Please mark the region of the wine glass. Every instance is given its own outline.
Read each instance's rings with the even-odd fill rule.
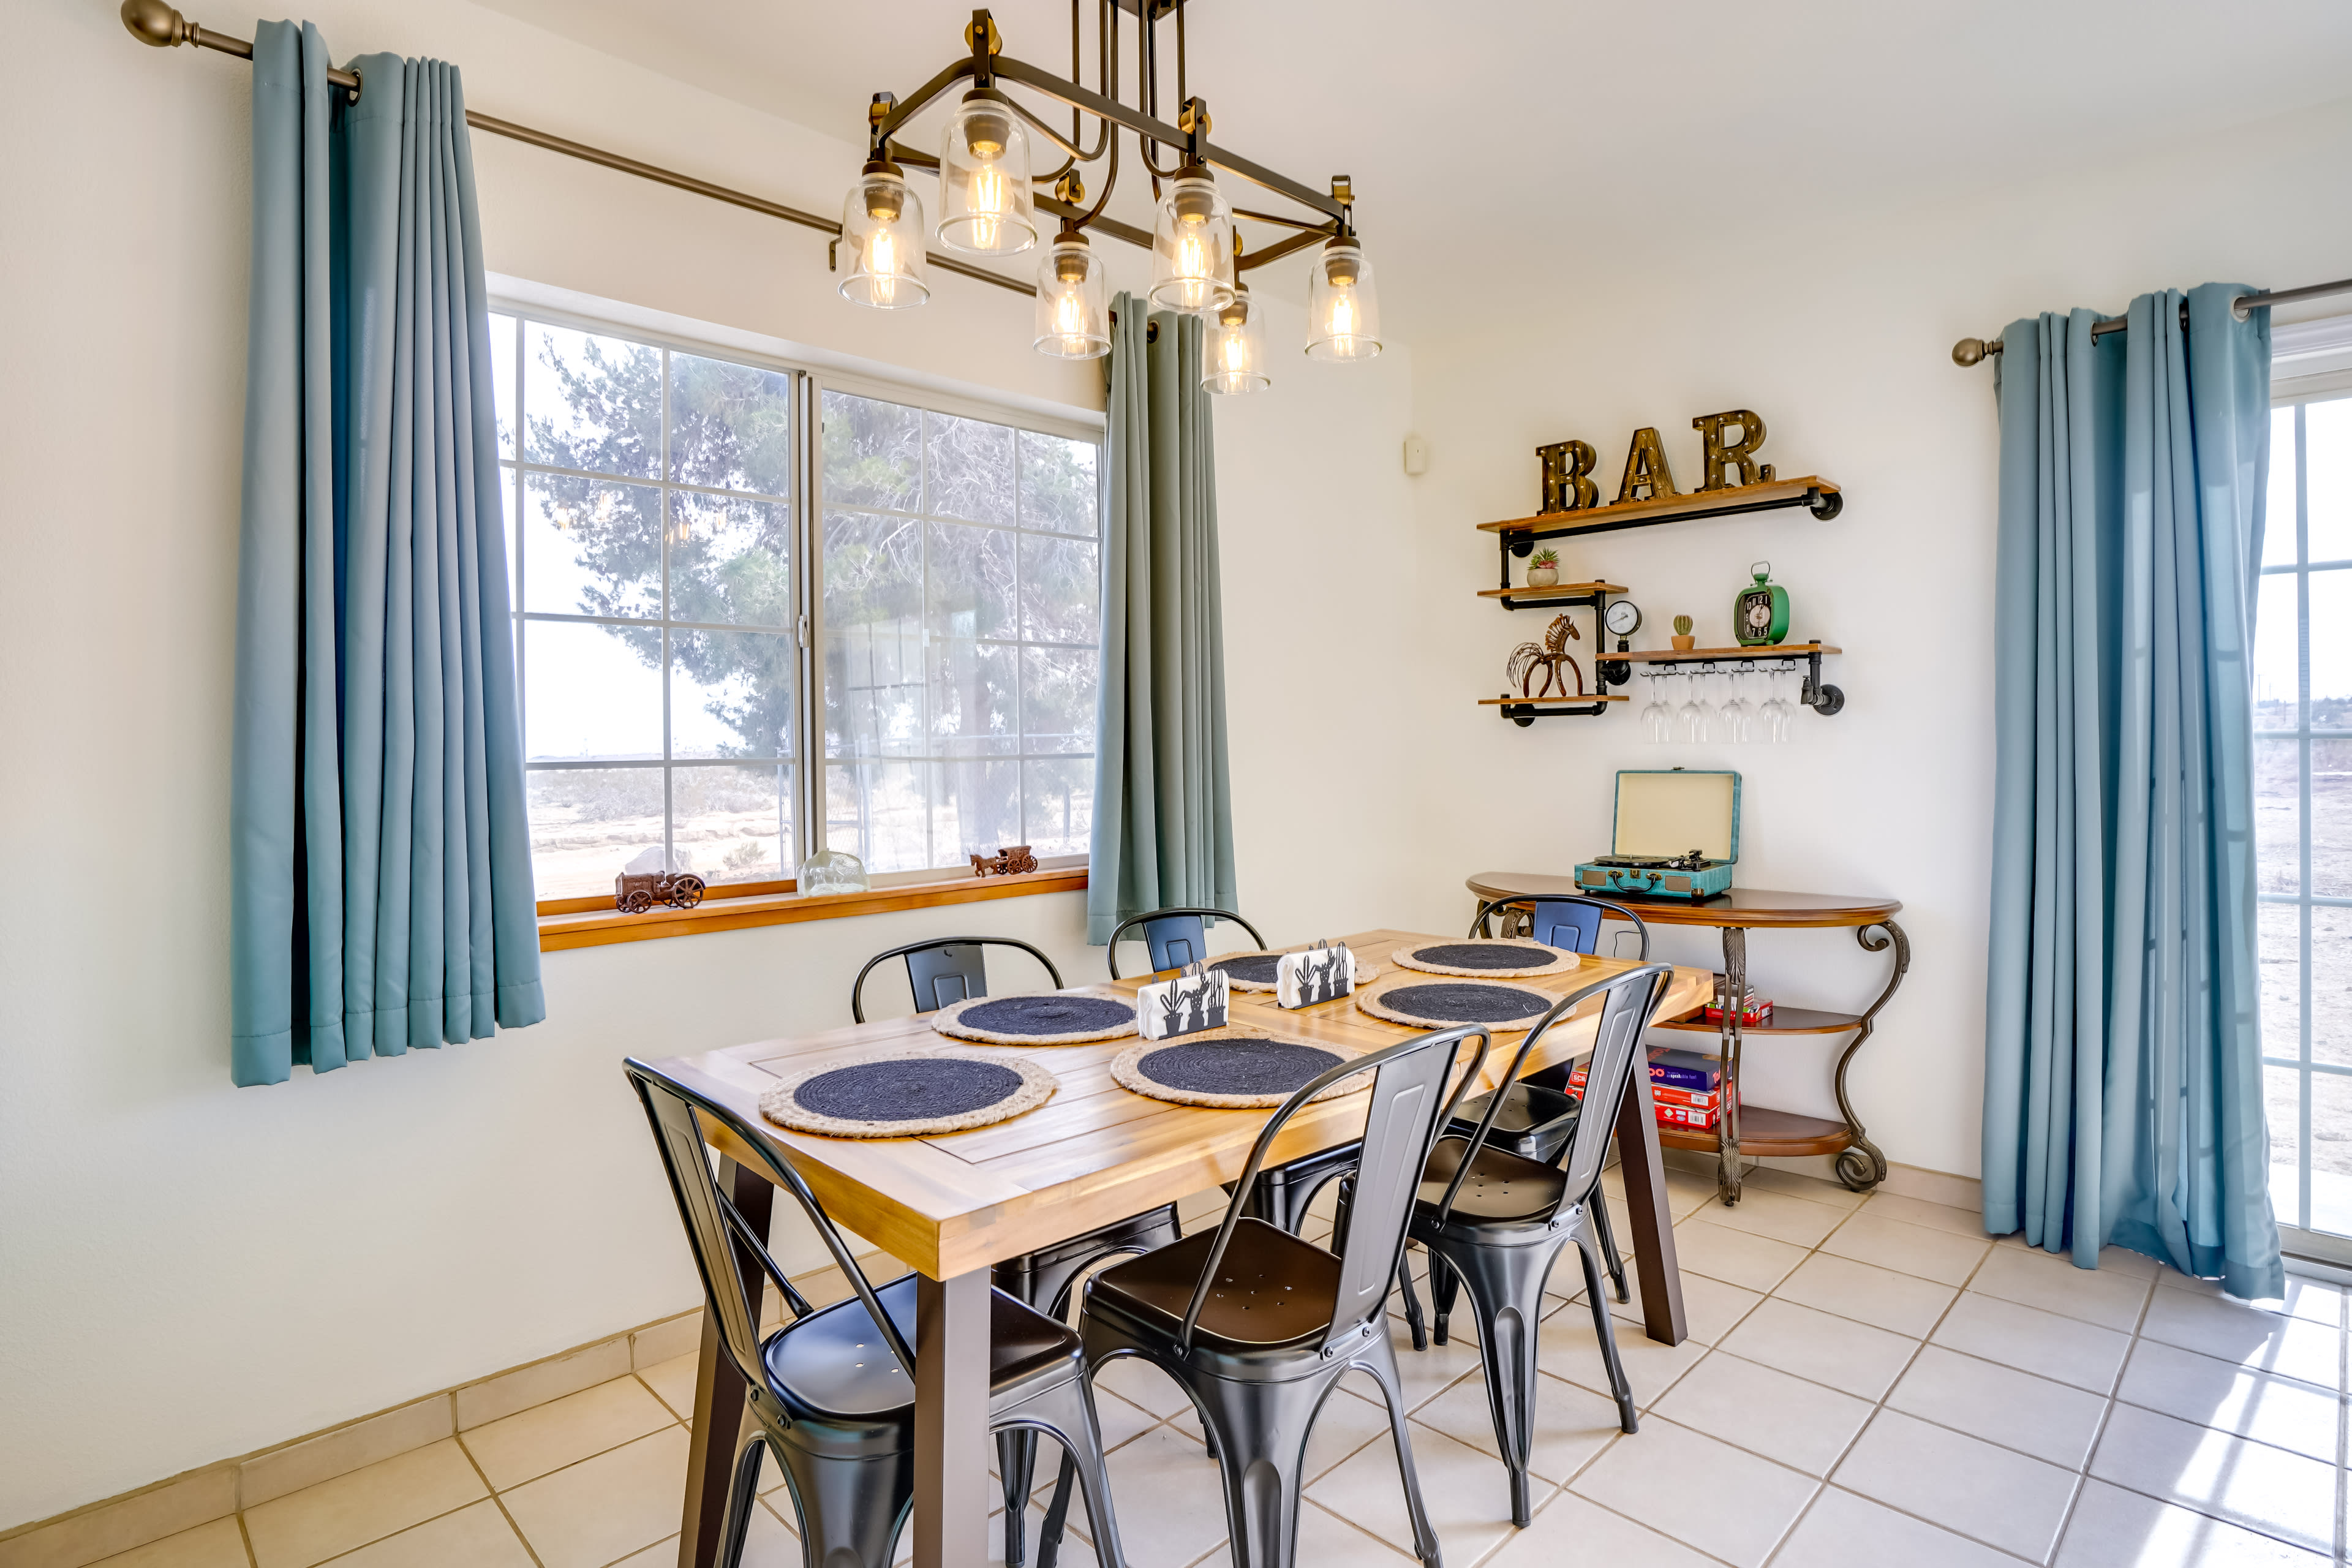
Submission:
[[[1673,738],[1674,714],[1668,705],[1662,682],[1667,672],[1654,667],[1645,667],[1641,673],[1648,684],[1649,700],[1642,712],[1645,739],[1652,743],[1666,743]]]
[[[1787,691],[1794,668],[1785,663],[1769,671],[1769,698],[1760,710],[1761,727],[1759,739],[1773,742],[1783,742],[1788,741],[1793,708],[1787,699]]]
[[[1714,712],[1712,707],[1704,700],[1700,679],[1696,670],[1686,669],[1678,674],[1684,691],[1684,700],[1677,713],[1679,737],[1685,743],[1702,744],[1709,739]]]
[[[1727,677],[1727,697],[1722,707],[1724,739],[1732,743],[1747,743],[1754,738],[1753,710],[1741,694],[1748,686],[1748,678],[1757,673],[1754,660],[1740,662]]]

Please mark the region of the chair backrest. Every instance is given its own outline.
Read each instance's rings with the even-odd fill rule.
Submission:
[[[766,1140],[741,1117],[697,1090],[633,1058],[624,1067],[644,1104],[724,1347],[743,1377],[755,1388],[766,1387],[758,1347],[758,1277],[774,1279],[795,1319],[807,1317],[814,1309],[787,1280],[759,1235],[714,1179],[701,1119],[722,1124],[761,1161],[759,1173],[795,1197],[910,1380],[916,1374],[913,1352],[881,1306],[846,1245],[799,1174],[772,1152]]]
[[[1637,962],[1648,962],[1650,946],[1648,925],[1636,911],[1618,903],[1580,896],[1562,896],[1535,900],[1528,934],[1534,941],[1583,954],[1598,953],[1601,924],[1609,917],[1627,921],[1634,928],[1639,942]],[[1472,927],[1471,935],[1487,934],[1490,915],[1517,900],[1501,900],[1483,903]]]
[[[1335,1239],[1342,1262],[1333,1316],[1322,1343],[1330,1345],[1380,1317],[1401,1260],[1411,1206],[1435,1137],[1482,1068],[1491,1038],[1484,1027],[1465,1026],[1428,1034],[1339,1063],[1298,1089],[1270,1117],[1250,1153],[1183,1320],[1181,1340],[1187,1346],[1237,1223],[1247,1206],[1261,1166],[1276,1136],[1297,1110],[1332,1086],[1367,1071],[1375,1073],[1345,1232]],[[1476,1038],[1475,1055],[1449,1094],[1445,1084],[1465,1039]]]
[[[1632,1083],[1636,1063],[1645,1060],[1643,1036],[1671,978],[1671,967],[1662,963],[1643,965],[1587,984],[1561,998],[1528,1030],[1505,1074],[1505,1082],[1516,1079],[1533,1047],[1556,1023],[1579,1012],[1587,1002],[1599,995],[1601,1005],[1580,1108],[1566,1160],[1562,1203],[1581,1204],[1598,1181],[1622,1101]],[[1486,1145],[1506,1096],[1493,1094],[1438,1205],[1437,1221],[1444,1225],[1480,1150]]]
[[[1111,979],[1120,978],[1116,949],[1128,931],[1140,926],[1153,973],[1183,968],[1193,963],[1209,959],[1205,932],[1208,919],[1233,921],[1246,930],[1260,950],[1266,945],[1257,929],[1236,912],[1209,908],[1167,908],[1130,917],[1115,928],[1105,951]]]
[[[990,945],[1020,949],[1034,957],[1045,969],[1056,991],[1065,984],[1055,965],[1041,950],[1013,938],[966,936],[930,939],[886,951],[868,961],[853,984],[852,1006],[855,1022],[866,1022],[862,1007],[862,985],[871,971],[893,957],[904,957],[918,1014],[931,1013],[962,999],[987,996],[984,949]]]

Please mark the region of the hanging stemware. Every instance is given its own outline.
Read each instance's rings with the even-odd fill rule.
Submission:
[[[1672,740],[1674,731],[1674,713],[1668,705],[1663,682],[1666,672],[1653,666],[1643,668],[1641,674],[1647,683],[1648,701],[1641,712],[1645,739],[1652,743],[1666,743]]]

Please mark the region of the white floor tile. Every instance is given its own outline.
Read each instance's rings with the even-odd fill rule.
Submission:
[[[1529,1470],[1531,1475],[1556,1483],[1564,1482],[1622,1434],[1615,1403],[1607,1396],[1538,1373]],[[1494,1457],[1498,1468],[1500,1448],[1483,1378],[1467,1379],[1415,1412],[1414,1420]]]
[[[2070,1261],[2037,1250],[1998,1248],[1968,1286],[1972,1290],[2126,1332],[2134,1331],[2153,1285],[2149,1278],[2103,1267],[2095,1270],[2080,1269]]]
[[[2108,1403],[2100,1394],[1928,1344],[1888,1396],[1887,1406],[2019,1451],[2073,1470],[2080,1470],[2088,1459]]]
[[[1754,1290],[1769,1291],[1807,1257],[1806,1248],[1714,1224],[1703,1217],[1685,1221],[1675,1226],[1675,1246],[1681,1269]]]
[[[2283,1447],[2332,1464],[2337,1457],[2339,1431],[2345,1417],[2342,1401],[2334,1393],[2292,1380],[2273,1377],[2154,1341],[2141,1340],[2135,1346],[2116,1397],[2184,1420]]]
[[[1841,1211],[1772,1191],[1743,1184],[1742,1201],[1729,1207],[1717,1205],[1694,1212],[1692,1220],[1713,1224],[1809,1248],[1817,1246],[1845,1217]]]
[[[1839,1488],[1824,1488],[1773,1560],[1777,1568],[2016,1568],[2017,1559]]]
[[[1561,1493],[1536,1515],[1528,1530],[1515,1532],[1483,1568],[1561,1568],[1570,1563],[1611,1568],[1717,1568],[1713,1561],[1663,1534],[1570,1492]],[[1302,1564],[1302,1568],[1326,1568],[1325,1564]]]
[[[2103,1394],[2111,1392],[2132,1340],[2126,1334],[1969,1290],[1962,1293],[1932,1336],[1932,1342]]]
[[[1373,1536],[1312,1502],[1301,1502],[1296,1562],[1303,1568],[1412,1568],[1417,1562],[1409,1552],[1400,1552]],[[1212,1557],[1206,1568],[1223,1568],[1229,1560]]]
[[[1426,1351],[1415,1352],[1402,1324],[1391,1324],[1391,1337],[1396,1350],[1400,1383],[1407,1410],[1414,1409],[1443,1393],[1465,1376],[1475,1376],[1482,1363],[1475,1344],[1455,1337],[1444,1345],[1432,1344]],[[1343,1385],[1368,1398],[1379,1398],[1377,1387],[1351,1375]]]
[[[2332,1465],[2126,1405],[2116,1405],[2089,1469],[2097,1479],[2209,1514],[2313,1551],[2334,1550],[2336,1477]]]
[[[1537,1363],[1542,1371],[1602,1395],[1612,1394],[1605,1365],[1589,1308],[1581,1304],[1564,1304],[1542,1322],[1538,1337]],[[1706,1345],[1691,1338],[1672,1348],[1651,1339],[1633,1325],[1614,1325],[1613,1336],[1637,1408],[1647,1408],[1708,1351]]]
[[[1915,1338],[1926,1338],[1958,1293],[1953,1287],[1841,1257],[1817,1252],[1795,1270],[1775,1291],[1775,1297]]]
[[[2093,1479],[2084,1484],[2053,1568],[2322,1568],[2330,1559],[2195,1512]]]
[[[1660,1417],[1644,1421],[1641,1433],[1614,1445],[1570,1484],[1570,1492],[1649,1524],[1663,1532],[1740,1568],[1757,1568],[1767,1560],[1819,1486],[1814,1479]]]
[[[1690,1337],[1709,1344],[1717,1343],[1764,1298],[1760,1293],[1718,1281],[1700,1274],[1684,1272],[1680,1283],[1686,1331]],[[1629,1269],[1628,1286],[1629,1302],[1619,1303],[1611,1293],[1608,1304],[1612,1314],[1633,1332],[1641,1333],[1643,1310],[1638,1278]],[[1577,1310],[1590,1312],[1580,1291],[1575,1300]]]
[[[1871,1195],[1861,1212],[1875,1216],[1930,1227],[1973,1238],[1988,1239],[1979,1213],[1879,1191]]]
[[[1946,1230],[1915,1225],[1865,1212],[1855,1214],[1820,1245],[1822,1252],[1952,1286],[1963,1286],[1992,1247],[1989,1239],[1958,1235]]]
[[[2226,1299],[2210,1299],[2183,1291],[2164,1291],[2150,1301],[2141,1331],[2143,1336],[2263,1371],[2339,1390],[2344,1386],[2341,1331],[2285,1313],[2263,1310]]]
[[[1878,1400],[1895,1382],[1920,1346],[1916,1340],[1786,1301],[1770,1299],[1758,1307],[1721,1343],[1722,1350],[1865,1399]]]
[[[1226,1517],[1218,1468],[1202,1448],[1166,1426],[1157,1427],[1109,1455],[1107,1464],[1122,1545],[1131,1568],[1182,1568],[1226,1539]]]
[[[1140,1356],[1122,1356],[1104,1363],[1091,1374],[1097,1390],[1105,1390],[1161,1419],[1193,1408],[1189,1397],[1171,1377]]]
[[[1681,1379],[1655,1406],[1659,1415],[1817,1477],[1825,1477],[1868,1420],[1873,1407],[1869,1402],[1721,1351],[1709,1355]]]
[[[1497,1459],[1433,1429],[1417,1426],[1412,1434],[1414,1461],[1423,1502],[1448,1563],[1474,1563],[1513,1531],[1509,1516],[1507,1478]],[[1409,1555],[1412,1549],[1412,1537],[1394,1444],[1375,1441],[1307,1489],[1308,1499]],[[1555,1489],[1541,1483],[1533,1489],[1539,1500]]]
[[[2288,1315],[2330,1327],[2343,1326],[2348,1292],[2347,1287],[2289,1275],[2286,1282],[2284,1310]]]
[[[1832,1477],[1836,1484],[1946,1529],[2038,1563],[2047,1559],[2065,1518],[2078,1479],[2073,1472],[1888,1409],[1878,1414]]]
[[[1853,1192],[1836,1183],[1769,1166],[1751,1166],[1743,1178],[1743,1190],[1759,1189],[1784,1194],[1846,1211],[1857,1209],[1867,1201],[1866,1194]]]

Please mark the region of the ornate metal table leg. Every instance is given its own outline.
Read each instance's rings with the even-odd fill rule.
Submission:
[[[1847,1096],[1846,1079],[1849,1063],[1874,1028],[1874,1019],[1901,984],[1910,963],[1910,946],[1906,933],[1891,919],[1856,928],[1856,940],[1867,952],[1882,952],[1892,944],[1895,953],[1893,973],[1882,993],[1862,1016],[1855,1032],[1838,1058],[1833,1079],[1836,1101],[1846,1123],[1853,1144],[1836,1158],[1835,1170],[1842,1183],[1855,1191],[1866,1191],[1885,1179],[1888,1164],[1880,1150],[1868,1140]]]
[[[1720,1044],[1723,1064],[1719,1107],[1719,1198],[1727,1206],[1737,1205],[1741,1194],[1742,1174],[1739,1143],[1738,1086],[1742,1035],[1740,1016],[1746,989],[1746,928],[1728,924],[1722,929],[1725,979]]]

